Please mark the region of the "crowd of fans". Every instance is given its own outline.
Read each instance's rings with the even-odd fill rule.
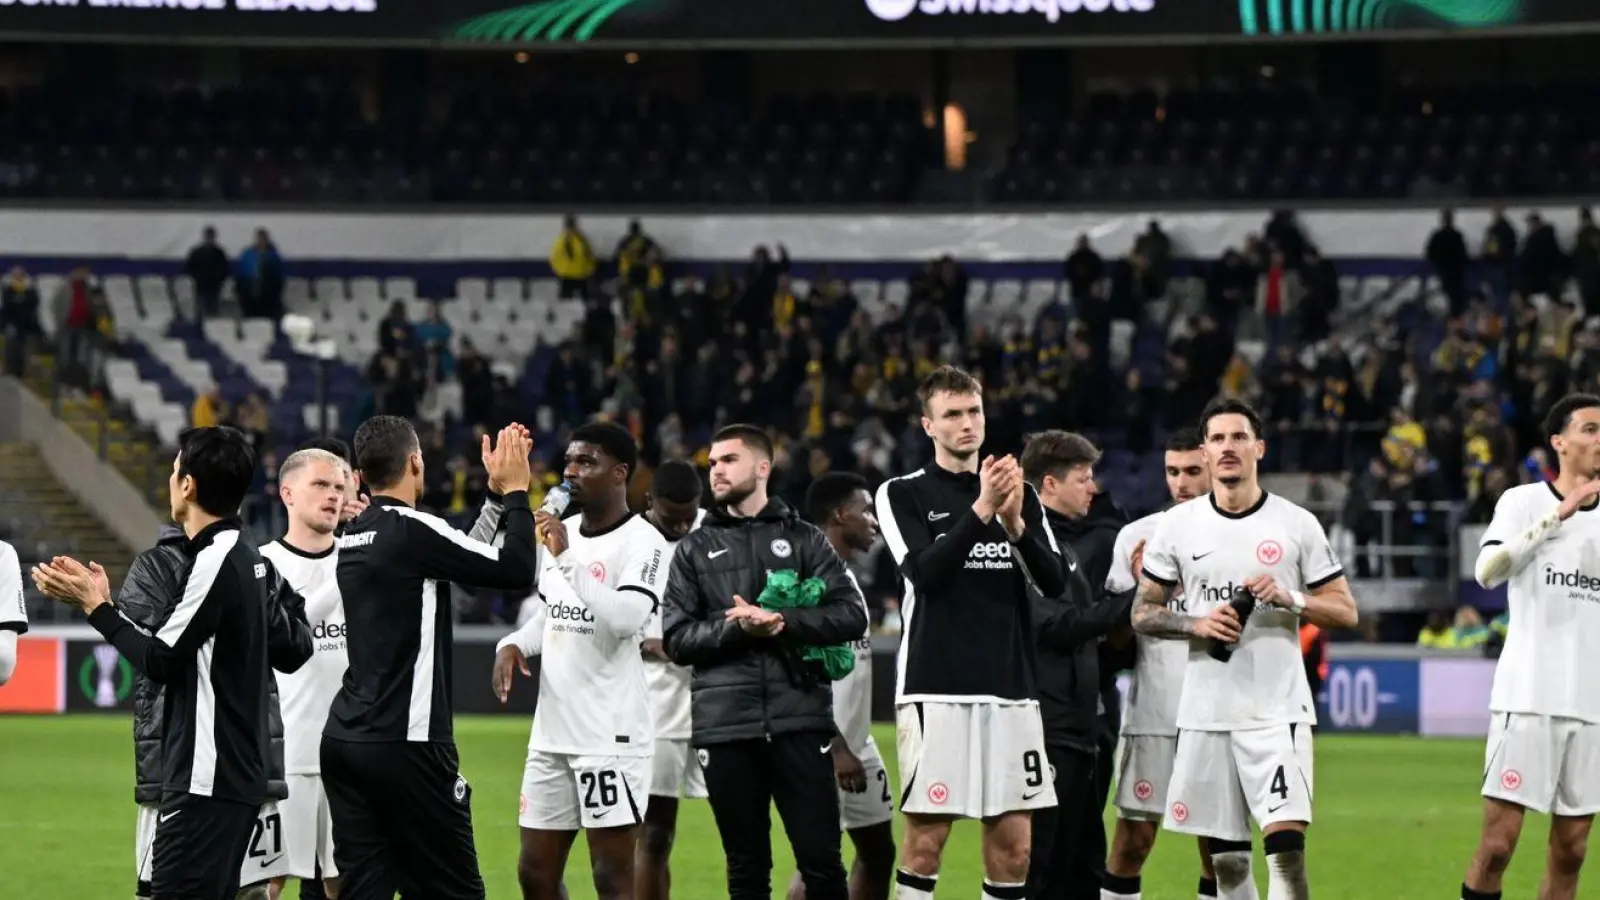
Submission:
[[[1447,211],[1423,249],[1446,301],[1431,309],[1426,298],[1341,319],[1339,274],[1287,212],[1275,213],[1258,236],[1200,266],[1204,295],[1184,303],[1170,296],[1178,250],[1155,221],[1124,258],[1106,259],[1083,237],[1062,262],[1072,304],[1050,303],[1031,321],[968,322],[968,274],[954,258],[931,260],[910,274],[905,306],[872,315],[838,276],[823,268],[798,292],[785,247],[757,247],[743,267],[726,267],[707,278],[678,278],[668,253],[638,221],[609,253],[598,251],[577,218],[569,216],[547,259],[564,296],[582,301],[587,313],[572,335],[554,335],[540,384],[518,384],[452,329],[450,305],[432,304],[424,320],[411,322],[400,303],[378,325],[378,350],[366,370],[367,395],[341,419],[349,424],[377,412],[411,416],[421,425],[430,479],[424,503],[448,514],[468,513],[486,490],[476,437],[512,418],[536,420],[532,405],[547,408],[538,490],[558,482],[564,430],[596,415],[627,424],[644,449],[633,498],[641,504],[659,459],[704,457],[706,437],[718,422],[752,421],[771,429],[778,451],[774,493],[797,503],[814,477],[844,467],[876,481],[922,464],[927,450],[914,401],[916,381],[946,361],[965,366],[984,381],[992,446],[1019,446],[1025,434],[1051,426],[1080,430],[1137,461],[1220,391],[1253,401],[1269,423],[1270,469],[1314,473],[1328,522],[1349,536],[1359,576],[1445,577],[1450,536],[1460,521],[1485,522],[1504,488],[1550,474],[1536,424],[1550,403],[1568,390],[1600,390],[1600,320],[1583,321],[1600,303],[1600,231],[1585,210],[1570,241],[1562,242],[1553,223],[1529,215],[1524,233],[1497,213],[1475,259]],[[201,316],[215,314],[230,280],[244,316],[280,318],[286,266],[266,233],[231,260],[210,230],[187,258]],[[20,267],[0,289],[0,327],[8,337],[40,335],[39,315],[58,316],[57,343],[70,360],[72,329],[109,328],[86,272],[68,282],[47,308]],[[194,424],[230,422],[251,433],[261,450],[260,497],[275,498],[276,457],[265,396],[225,398],[213,392],[194,401]],[[1131,322],[1137,336],[1154,336],[1157,352],[1114,367],[1111,335],[1116,319]],[[878,553],[873,601],[892,628],[897,580]],[[461,385],[461,416],[445,415],[436,388],[452,380]],[[1424,548],[1400,556],[1379,551],[1390,544]]]

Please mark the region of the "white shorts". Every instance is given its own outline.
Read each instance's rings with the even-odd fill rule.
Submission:
[[[866,776],[866,790],[860,794],[839,789],[842,830],[848,831],[877,825],[892,820],[894,811],[892,789],[888,772],[875,744],[869,743],[860,757]]]
[[[897,707],[898,761],[902,780],[901,808],[904,813],[982,819],[1010,812],[1050,807],[1057,803],[1046,753],[1042,724],[1037,703],[1018,704],[913,702]]]
[[[276,801],[269,801],[260,810],[249,850],[240,864],[240,886],[244,887],[277,878],[288,877],[291,873],[279,805]],[[152,881],[153,848],[158,820],[159,804],[141,804],[138,808],[136,827],[136,879],[140,882]]]
[[[1250,841],[1252,817],[1261,827],[1283,822],[1312,822],[1313,753],[1310,727],[1304,724],[1275,726],[1232,732],[1183,731],[1179,734],[1163,827],[1167,830],[1230,841]]]
[[[1600,725],[1567,718],[1517,713],[1496,713],[1492,715],[1487,744],[1482,796],[1503,800],[1540,813],[1571,817],[1590,816],[1600,812]]]
[[[703,799],[708,797],[704,773],[698,754],[689,744],[688,740],[660,740],[655,741],[649,795],[653,797]]]
[[[320,775],[288,775],[289,798],[279,804],[285,823],[285,834],[289,860],[289,873],[295,878],[310,879],[317,877],[319,867],[323,879],[338,877],[338,872],[334,860],[331,819],[327,798]]]
[[[1114,803],[1121,819],[1160,823],[1166,809],[1166,799],[1171,782],[1178,741],[1177,736],[1145,735],[1126,735],[1122,740],[1123,744]]]
[[[555,831],[623,827],[641,824],[647,807],[652,764],[651,757],[583,756],[530,751],[526,762],[519,806],[519,825],[524,828]]]

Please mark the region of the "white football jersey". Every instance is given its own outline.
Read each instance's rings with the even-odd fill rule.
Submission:
[[[22,634],[28,632],[28,619],[20,560],[14,546],[0,540],[0,629],[12,631]]]
[[[340,690],[347,665],[345,613],[337,580],[338,546],[331,547],[327,552],[313,555],[294,548],[280,539],[262,546],[260,552],[305,601],[305,613],[312,632],[314,652],[310,660],[294,674],[275,672],[284,726],[285,772],[290,775],[311,775],[320,774],[320,747],[331,704]]]
[[[1536,549],[1532,558],[1508,580],[1509,630],[1497,667],[1489,704],[1490,711],[1565,717],[1600,724],[1600,652],[1595,651],[1600,639],[1600,511],[1592,508],[1576,512]],[[1551,484],[1541,483],[1512,487],[1502,495],[1480,544],[1511,542],[1541,519],[1551,516],[1562,501]]]
[[[1176,736],[1178,709],[1190,650],[1185,643],[1137,634],[1134,675],[1120,734],[1125,735]],[[1129,564],[1135,547],[1142,541],[1146,541],[1146,553],[1162,512],[1158,512],[1128,524],[1119,532],[1114,545],[1112,563],[1104,586],[1109,593],[1123,593],[1137,587],[1135,576]],[[1168,601],[1168,609],[1187,614],[1183,588],[1179,584]]]
[[[1221,512],[1209,494],[1162,513],[1143,557],[1144,574],[1162,583],[1182,585],[1189,615],[1203,616],[1245,591],[1244,581],[1269,573],[1287,590],[1309,591],[1343,575],[1342,568],[1320,523],[1310,512],[1274,494],[1264,492],[1260,502],[1250,510],[1235,514]],[[1299,643],[1299,617],[1288,609],[1257,602],[1228,663],[1208,656],[1206,640],[1191,640],[1176,725],[1182,730],[1233,731],[1294,723],[1315,724],[1316,716]]]
[[[647,621],[630,634],[615,634],[606,629],[575,590],[551,554],[542,550],[538,592],[544,603],[539,697],[529,742],[529,750],[576,755],[611,756],[647,756],[652,753],[655,733],[645,670],[639,646],[648,628]],[[657,529],[638,515],[631,515],[601,534],[584,535],[580,517],[570,517],[566,523],[574,578],[593,578],[612,590],[642,592],[658,609],[670,562],[670,546]]]
[[[850,644],[855,656],[855,664],[850,674],[832,684],[835,724],[853,754],[861,758],[876,751],[875,741],[871,733],[873,681],[872,674],[872,635],[869,609],[867,629],[861,637]],[[867,604],[864,594],[853,572],[847,569],[846,573],[864,608]]]
[[[646,663],[646,674],[657,739],[688,741],[691,736],[691,696],[692,668],[650,658]],[[647,627],[646,637],[662,639],[661,605],[657,604]],[[706,510],[701,509],[690,531],[698,529],[705,518]],[[667,541],[669,560],[678,542]]]

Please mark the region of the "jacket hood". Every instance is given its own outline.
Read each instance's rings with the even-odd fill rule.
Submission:
[[[166,545],[182,543],[188,540],[187,536],[183,529],[175,524],[169,523],[161,526],[158,535],[157,545]]]
[[[796,514],[785,502],[777,498],[772,498],[756,515],[749,517],[731,515],[726,508],[721,506],[713,507],[706,516],[720,525],[730,526],[745,522],[782,522],[795,518]]]
[[[1079,519],[1071,519],[1048,508],[1045,510],[1047,518],[1053,529],[1072,536],[1084,535],[1099,529],[1119,530],[1131,521],[1130,515],[1108,494],[1103,492],[1097,494],[1093,499],[1087,515]]]

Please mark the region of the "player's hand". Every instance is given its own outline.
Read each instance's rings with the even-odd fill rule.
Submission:
[[[999,462],[991,455],[982,460],[979,471],[980,483],[980,493],[972,508],[986,521],[990,521],[996,516],[1002,498],[1002,472],[999,468]]]
[[[780,613],[766,610],[748,603],[739,595],[733,595],[734,606],[725,612],[725,619],[734,621],[748,634],[758,637],[770,637],[782,632],[785,622]]]
[[[1238,641],[1243,630],[1238,616],[1230,605],[1220,605],[1208,615],[1198,620],[1195,633],[1199,637],[1218,640],[1228,644]]]
[[[663,640],[656,638],[647,638],[640,643],[641,655],[643,659],[665,662],[671,662],[670,657],[665,653]]]
[[[531,671],[528,666],[526,658],[517,646],[508,646],[497,651],[492,674],[492,687],[496,696],[503,705],[507,702],[514,675],[514,670],[520,670],[523,676],[531,677]]]
[[[1258,602],[1263,602],[1285,608],[1293,607],[1293,598],[1290,592],[1286,589],[1270,574],[1262,574],[1246,580],[1245,585]]]
[[[1581,507],[1587,504],[1600,493],[1600,479],[1595,479],[1584,484],[1563,500],[1558,507],[1558,515],[1561,521],[1567,520]]]
[[[1024,487],[1022,469],[1013,456],[1008,455],[1002,459],[998,465],[1002,470],[1003,477],[1002,488],[1002,499],[997,508],[997,515],[1008,533],[1013,539],[1020,536],[1026,528],[1022,514],[1022,507]]]
[[[1146,540],[1141,539],[1135,546],[1130,556],[1130,566],[1132,573],[1134,583],[1137,584],[1142,576],[1144,551],[1146,546]]]
[[[560,519],[550,513],[541,510],[535,512],[536,524],[536,534],[540,542],[558,559],[564,554],[570,545],[565,525]]]
[[[526,490],[532,480],[529,458],[533,448],[531,438],[526,428],[514,423],[500,430],[493,447],[487,434],[483,437],[482,452],[490,490],[500,494],[518,490]]]
[[[833,741],[831,753],[833,761],[836,780],[840,789],[850,793],[864,793],[867,788],[866,773],[862,762],[848,747],[845,741],[837,737]]]
[[[90,614],[99,606],[110,602],[110,590],[107,576],[103,568],[92,562],[88,568],[70,557],[56,556],[47,564],[34,567],[31,573],[36,586],[41,592]]]
[[[353,498],[347,499],[341,509],[340,520],[341,524],[349,522],[366,510],[370,504],[369,498],[357,493]]]

